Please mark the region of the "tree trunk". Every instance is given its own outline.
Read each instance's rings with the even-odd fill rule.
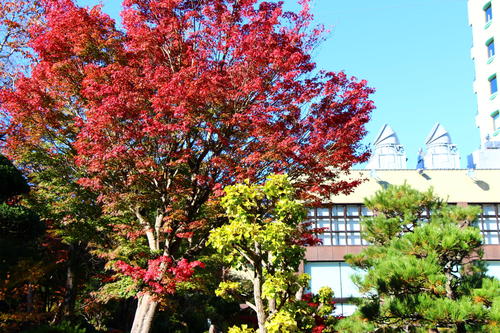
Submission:
[[[153,299],[152,296],[147,293],[141,296],[140,296],[135,314],[133,323],[131,333],[149,333],[150,331],[154,316],[157,308],[158,302]]]
[[[268,299],[269,314],[272,315],[277,311],[276,304],[276,299],[272,298],[268,298],[267,301]]]
[[[267,319],[265,311],[264,303],[262,298],[261,281],[260,277],[257,275],[253,280],[254,298],[256,310],[259,329],[259,333],[267,333],[267,329],[265,327],[265,323]]]
[[[295,295],[295,300],[299,301],[303,299],[302,298],[304,294],[304,287],[300,287],[296,294]]]
[[[457,331],[457,333],[465,333],[467,332],[465,323],[461,322],[456,325]]]
[[[31,283],[29,283],[28,286],[28,291],[26,296],[27,306],[27,312],[29,313],[33,312],[33,292],[34,294],[33,288]]]
[[[452,262],[448,262],[444,267],[444,271],[446,278],[446,282],[445,286],[446,290],[446,294],[447,298],[454,300],[455,298],[455,293],[452,287],[452,285],[454,278],[453,274],[451,273],[452,269]]]
[[[76,297],[75,275],[73,268],[73,258],[68,260],[68,265],[66,271],[66,289],[64,299],[63,310],[64,318],[70,318],[73,316],[74,312]]]
[[[74,243],[70,243],[68,247],[68,256],[66,268],[65,290],[64,297],[56,314],[52,322],[52,323],[56,323],[63,320],[71,321],[73,318],[76,300],[76,278],[75,269],[78,247]]]

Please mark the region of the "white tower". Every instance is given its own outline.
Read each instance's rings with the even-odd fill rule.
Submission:
[[[469,22],[472,28],[473,40],[471,55],[474,61],[476,77],[473,86],[477,99],[477,110],[476,123],[480,131],[481,149],[473,153],[469,158],[469,167],[478,168],[500,168],[500,98],[498,90],[500,82],[500,56],[496,59],[496,48],[500,48],[500,0],[468,0]]]
[[[373,153],[365,169],[406,169],[406,155],[403,146],[399,142],[397,135],[389,125],[385,124],[382,127],[373,143],[374,148]]]
[[[430,132],[426,140],[426,151],[424,157],[424,167],[427,169],[456,169],[460,167],[460,157],[456,145],[452,144],[451,137],[444,127],[438,123],[436,123]]]

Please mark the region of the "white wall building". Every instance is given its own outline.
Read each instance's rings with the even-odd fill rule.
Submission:
[[[475,65],[475,80],[473,84],[473,88],[477,98],[477,108],[476,123],[480,131],[481,149],[473,153],[469,158],[469,168],[488,168],[499,167],[494,163],[500,159],[500,96],[498,96],[498,80],[500,80],[500,58],[495,55],[496,48],[500,47],[500,0],[468,0],[468,4],[469,22],[472,28],[473,40],[473,45],[471,51],[471,55]]]
[[[426,151],[423,157],[425,169],[456,169],[460,168],[460,157],[458,151],[457,146],[452,143],[451,136],[441,124],[436,123],[433,127],[425,141]]]
[[[472,205],[481,207],[478,224],[484,239],[484,259],[487,263],[489,275],[500,278],[500,99],[498,95],[497,74],[500,81],[500,55],[495,59],[495,41],[500,46],[500,0],[468,0],[469,20],[472,29],[474,44],[472,48],[472,55],[476,70],[476,77],[473,85],[477,98],[477,110],[476,123],[480,130],[481,148],[468,157],[469,170],[459,169],[459,156],[457,148],[452,142],[450,135],[439,123],[435,125],[425,141],[426,149],[420,152],[417,169],[406,169],[406,157],[404,149],[394,131],[388,125],[384,125],[374,140],[372,156],[365,170],[353,170],[350,177],[366,180],[350,194],[335,196],[324,201],[323,206],[310,209],[308,219],[316,228],[324,228],[325,232],[321,235],[322,245],[306,248],[306,258],[302,270],[311,275],[310,289],[316,293],[322,285],[330,286],[334,290],[338,305],[337,314],[350,315],[355,309],[351,298],[361,296],[351,277],[355,274],[364,274],[360,271],[356,271],[345,262],[344,255],[351,253],[358,253],[368,245],[361,235],[361,218],[372,214],[363,204],[363,199],[372,195],[377,191],[391,184],[396,185],[406,183],[415,188],[424,191],[431,187],[450,204],[463,206]]]
[[[425,191],[432,187],[435,193],[452,205],[466,206],[470,205],[482,207],[477,226],[481,231],[484,241],[484,259],[488,266],[488,274],[500,279],[500,180],[500,168],[487,170],[443,169],[403,170],[352,170],[350,177],[357,179],[367,179],[351,193],[336,195],[324,201],[322,206],[308,210],[308,220],[317,228],[322,228],[326,231],[320,235],[322,245],[307,247],[302,271],[311,275],[310,290],[316,294],[322,285],[331,287],[336,298],[337,306],[337,313],[345,316],[352,314],[355,309],[351,298],[361,297],[360,293],[351,276],[365,272],[353,269],[344,261],[344,255],[361,252],[368,244],[361,236],[361,219],[372,214],[363,204],[364,198],[373,196],[378,191],[389,185],[401,185],[405,183],[418,190]]]
[[[366,167],[368,169],[406,169],[406,156],[403,145],[401,145],[397,136],[393,129],[387,124],[382,126],[373,143],[374,148],[370,159]]]

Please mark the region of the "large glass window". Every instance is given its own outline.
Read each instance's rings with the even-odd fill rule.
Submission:
[[[321,228],[325,231],[318,236],[322,241],[322,245],[344,246],[347,245],[368,245],[367,242],[362,240],[361,235],[361,216],[368,216],[372,214],[363,206],[359,204],[351,205],[336,205],[326,208],[315,208],[310,210],[308,214],[309,221],[313,223],[313,227],[317,228]]]
[[[481,204],[482,212],[479,218],[479,227],[483,235],[485,244],[488,245],[500,244],[500,234],[499,215],[499,211],[500,205],[496,204]]]
[[[328,286],[333,290],[337,303],[335,313],[339,315],[347,316],[352,314],[356,308],[353,304],[343,303],[349,300],[348,299],[362,296],[357,287],[352,280],[352,275],[360,275],[362,276],[366,274],[364,271],[352,269],[346,262],[306,262],[305,264],[304,271],[311,276],[310,285],[310,292],[317,293],[321,287]]]
[[[322,228],[325,232],[319,235],[323,246],[369,245],[369,243],[361,238],[361,218],[364,216],[370,216],[373,214],[364,206],[359,204],[353,205],[340,204],[325,208],[314,208],[309,210],[308,219],[314,228]],[[500,204],[496,203],[485,203],[479,205],[482,211],[478,220],[478,225],[483,235],[485,244],[500,244]],[[427,220],[429,213],[424,211],[423,216],[423,221]],[[453,202],[448,205],[455,205]],[[499,118],[498,113],[495,118]]]
[[[332,238],[331,231],[332,229],[331,224],[331,220],[329,219],[318,219],[316,222],[316,226],[317,228],[321,228],[325,231],[319,235],[319,237],[322,241],[323,246],[324,245],[332,245]]]
[[[334,298],[343,298],[360,297],[361,295],[357,286],[352,282],[352,276],[356,274],[363,275],[366,273],[360,270],[356,270],[352,268],[345,262],[305,262],[304,272],[311,276],[310,287],[311,292],[317,293],[321,287],[328,286],[334,291]]]
[[[485,18],[486,22],[490,22],[492,19],[492,7],[490,3],[487,7],[486,6],[484,10],[485,12]]]
[[[487,274],[498,279],[500,279],[500,261],[487,261]]]
[[[497,79],[496,75],[494,75],[489,78],[490,86],[490,90],[491,94],[493,94],[497,93]]]
[[[495,54],[495,44],[493,39],[492,39],[488,41],[487,46],[488,54],[488,58],[490,58],[494,56]]]

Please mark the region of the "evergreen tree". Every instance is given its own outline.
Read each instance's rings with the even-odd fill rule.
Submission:
[[[29,193],[29,185],[18,169],[5,157],[0,154],[0,313],[0,331],[5,332],[16,328],[21,318],[30,318],[33,307],[33,301],[31,285],[36,274],[36,270],[33,266],[34,259],[37,255],[38,240],[44,231],[44,227],[35,213],[21,204],[20,195]]]
[[[479,212],[477,207],[449,206],[435,195],[432,190],[420,192],[406,185],[392,186],[378,192],[371,198],[365,200],[365,204],[375,215],[362,220],[363,237],[373,245],[358,254],[345,256],[348,263],[367,272],[364,277],[357,276],[355,280],[364,296],[355,315],[339,322],[337,329],[342,332],[425,332],[445,329],[451,332],[461,332],[494,331],[498,325],[500,300],[500,281],[485,276],[484,264],[481,260],[481,248],[482,238],[479,229],[473,225]]]
[[[0,270],[1,274],[0,278],[4,278],[8,266],[12,265],[20,256],[29,250],[29,246],[36,237],[43,233],[43,226],[34,212],[19,204],[18,196],[29,192],[29,187],[26,181],[18,169],[4,156],[0,155]]]

